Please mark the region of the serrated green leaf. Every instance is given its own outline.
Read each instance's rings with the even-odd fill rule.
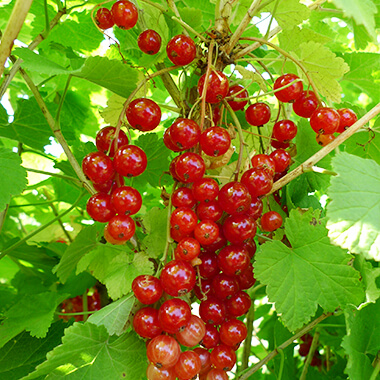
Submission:
[[[25,188],[27,184],[26,174],[26,170],[21,166],[21,160],[20,156],[10,150],[0,147],[0,174],[1,172],[0,181],[0,211],[4,210],[7,204],[10,202],[11,196],[17,195],[21,193]]]
[[[312,41],[311,41],[300,44],[300,60],[309,73],[309,74],[321,95],[325,96],[328,101],[332,101],[340,103],[342,90],[338,80],[342,78],[345,73],[349,71],[349,67],[345,61],[341,58],[336,56],[331,50],[319,43]],[[307,78],[297,66],[298,73],[303,80],[307,83]]]
[[[132,311],[136,302],[136,298],[128,295],[110,304],[93,314],[88,318],[88,322],[97,325],[104,325],[110,335],[121,335],[125,330],[125,326]]]
[[[380,132],[373,130],[374,131],[369,130],[361,129],[347,140],[343,143],[345,147],[346,152],[363,158],[375,160],[380,166]]]
[[[48,352],[61,343],[61,338],[67,325],[64,321],[59,321],[51,325],[51,326],[46,337],[42,339],[35,338],[26,332],[22,332],[4,346],[0,351],[0,378],[7,379],[19,379],[24,376],[33,371],[37,365],[45,361],[47,352]]]
[[[353,253],[362,254],[366,258],[380,261],[380,166],[373,160],[365,159],[346,153],[341,153],[334,158],[332,162],[334,171],[339,175],[331,179],[331,185],[328,190],[328,196],[332,199],[327,208],[327,212],[329,235],[334,243],[348,250]]]
[[[279,241],[268,242],[261,246],[261,251],[256,253],[255,276],[259,281],[267,286],[267,293],[270,301],[275,303],[277,313],[281,314],[281,318],[286,326],[292,331],[297,329],[310,320],[317,310],[318,304],[326,311],[332,311],[340,306],[344,306],[348,303],[359,304],[363,299],[363,290],[359,280],[359,273],[347,264],[351,258],[343,250],[330,244],[324,221],[318,218],[319,211],[301,214],[298,210],[292,210],[289,217],[285,222],[285,233],[291,244],[291,249]]]
[[[380,349],[380,299],[374,304],[370,304],[360,310],[352,310],[346,311],[348,328],[349,334],[343,338],[342,346],[349,355],[347,366],[345,371],[349,376],[350,379],[355,380],[370,379],[374,369],[371,364],[373,356],[377,354]]]
[[[32,294],[28,294],[19,299],[17,303],[4,313],[4,319],[0,326],[0,347],[4,346],[4,344],[24,330],[28,331],[33,336],[40,338],[45,337],[54,317],[54,313],[58,305],[65,299],[67,295],[61,295],[51,292],[44,292],[46,293]]]
[[[120,378],[140,380],[145,373],[147,365],[145,343],[133,332],[124,334],[120,337],[114,336],[109,336],[105,327],[96,325],[89,323],[82,324],[78,323],[74,323],[74,325],[65,330],[65,335],[62,339],[62,344],[58,346],[52,351],[48,353],[46,361],[38,366],[35,371],[24,378],[25,380],[38,378],[42,376],[46,379],[66,378],[69,379],[103,379],[107,378],[112,379],[122,379]]]
[[[236,65],[235,68],[243,77],[243,79],[247,79],[252,81],[253,83],[257,83],[260,87],[263,92],[267,92],[268,90],[265,81],[261,75],[256,72],[247,69],[240,65]]]
[[[355,258],[354,264],[355,268],[361,273],[362,279],[365,286],[366,296],[366,302],[376,302],[380,297],[380,289],[375,282],[380,281],[380,269],[372,266],[371,262],[365,260],[363,256],[359,255]]]

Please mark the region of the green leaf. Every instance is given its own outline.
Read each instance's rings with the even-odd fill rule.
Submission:
[[[331,50],[319,43],[312,41],[300,44],[300,60],[308,72],[321,95],[325,96],[328,101],[332,101],[340,103],[342,90],[338,80],[342,78],[345,73],[349,71],[349,67],[345,61],[341,58],[336,56]],[[297,67],[298,73],[303,80],[307,83],[307,79],[303,72]]]
[[[0,174],[1,172],[0,181],[0,211],[4,210],[6,206],[10,202],[11,196],[18,195],[24,190],[27,184],[26,174],[26,170],[21,166],[21,159],[18,154],[13,152],[10,150],[0,147]]]
[[[109,336],[105,327],[96,325],[89,323],[82,324],[78,323],[74,323],[74,325],[65,330],[65,335],[62,340],[62,344],[58,346],[52,351],[48,353],[46,361],[38,366],[35,371],[24,378],[25,380],[39,378],[43,375],[45,379],[54,379],[64,377],[68,379],[102,379],[106,378],[113,379],[121,379],[121,378],[138,380],[142,379],[145,373],[147,364],[145,343],[133,332],[124,334],[120,337],[114,336]]]
[[[342,344],[349,356],[345,373],[348,373],[350,379],[355,380],[370,379],[374,369],[371,364],[373,356],[377,354],[380,349],[380,299],[374,304],[370,304],[360,310],[349,310],[346,314],[349,334],[344,337]]]
[[[93,314],[88,318],[88,322],[99,326],[104,325],[110,335],[120,335],[125,332],[125,326],[135,305],[136,299],[130,295],[128,295],[110,304]]]
[[[375,23],[375,15],[378,11],[375,5],[372,0],[333,0],[333,3],[339,8],[343,10],[346,17],[352,17],[358,25],[363,25],[374,40],[376,40]]]
[[[354,264],[355,268],[361,273],[362,280],[365,286],[366,296],[366,302],[376,302],[380,297],[380,289],[377,285],[377,281],[380,281],[380,269],[372,266],[371,262],[365,260],[363,256],[357,255],[355,259]]]
[[[146,251],[149,256],[153,258],[157,258],[163,255],[166,244],[167,236],[167,229],[168,209],[161,209],[157,207],[154,207],[145,214],[143,218],[143,225],[146,230],[147,235],[143,241],[143,243],[146,247]]]
[[[343,248],[348,249],[351,253],[363,254],[365,258],[371,259],[380,260],[380,166],[373,160],[365,159],[346,153],[341,153],[334,158],[332,162],[334,171],[339,175],[331,179],[331,185],[328,190],[328,196],[332,199],[327,208],[327,212],[329,236],[335,243]]]
[[[318,219],[319,210],[315,212],[309,211],[303,214],[296,210],[292,210],[289,217],[285,222],[285,232],[292,248],[288,247],[279,241],[267,242],[261,246],[261,251],[256,253],[255,276],[259,281],[267,286],[267,293],[270,301],[275,303],[276,311],[280,314],[285,325],[292,331],[297,329],[310,320],[317,310],[318,304],[326,311],[333,311],[339,306],[343,306],[348,303],[357,304],[363,300],[363,290],[359,280],[359,273],[347,264],[351,258],[343,250],[330,244],[324,221]]]
[[[4,344],[24,330],[28,331],[33,336],[40,338],[45,337],[54,317],[54,313],[58,305],[65,299],[67,295],[59,295],[50,291],[50,292],[35,294],[28,294],[24,296],[14,305],[4,313],[4,319],[0,326],[0,347],[4,346]]]
[[[61,343],[61,338],[67,325],[61,320],[51,325],[47,335],[44,339],[33,338],[28,332],[22,332],[4,346],[0,351],[0,378],[5,379],[19,379],[24,376],[33,371],[37,365],[45,361],[47,352],[48,352]]]

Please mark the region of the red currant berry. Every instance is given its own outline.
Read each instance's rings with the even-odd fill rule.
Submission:
[[[174,368],[178,379],[183,380],[192,379],[197,376],[201,369],[202,364],[200,359],[198,355],[193,351],[186,351],[182,352]]]
[[[205,334],[206,329],[205,324],[202,319],[194,315],[191,315],[190,320],[183,330],[176,334],[176,338],[180,344],[186,347],[192,347],[198,345],[203,338]]]
[[[332,134],[338,130],[340,121],[340,117],[338,112],[335,109],[327,107],[320,107],[313,113],[310,119],[310,124],[313,130],[318,134]]]
[[[201,367],[200,374],[202,374],[209,371],[211,368],[210,354],[209,351],[203,348],[199,347],[198,347],[193,350],[193,351],[198,354],[199,357],[201,361],[202,366]]]
[[[203,132],[200,137],[200,143],[202,151],[209,156],[216,157],[220,156],[226,153],[230,147],[231,143],[231,138],[227,130],[223,128],[219,127],[210,127]]]
[[[265,154],[260,154],[253,156],[251,160],[252,166],[254,168],[266,170],[271,176],[274,176],[275,172],[275,164],[271,157]]]
[[[212,364],[215,368],[220,369],[226,371],[228,371],[232,369],[236,362],[236,355],[234,350],[230,347],[224,344],[221,344],[217,346],[211,351],[211,354],[210,359]]]
[[[257,249],[255,241],[252,239],[248,239],[241,244],[246,250],[250,259],[252,259],[255,254]]]
[[[285,149],[289,147],[290,145],[290,143],[288,142],[282,142],[278,141],[275,139],[273,139],[273,135],[270,141],[272,147],[276,149]]]
[[[133,327],[137,334],[144,338],[148,338],[151,339],[161,334],[162,333],[162,329],[159,323],[158,316],[158,310],[151,307],[146,307],[139,310],[135,315],[133,319]]]
[[[107,154],[109,150],[109,154],[112,158],[114,156],[116,149],[115,150],[116,142],[115,137],[116,127],[108,126],[103,128],[97,133],[96,138],[96,146],[98,150],[106,154]],[[129,143],[128,137],[126,135],[124,131],[120,130],[117,141],[117,149]],[[110,150],[111,143],[112,146]]]
[[[167,45],[166,50],[168,57],[173,64],[176,65],[182,66],[190,64],[196,57],[196,46],[193,40],[189,37],[185,35],[177,35],[170,40]]]
[[[316,136],[316,141],[319,145],[324,146],[328,145],[328,144],[334,140],[335,140],[335,135],[333,134],[319,134],[317,135]]]
[[[302,343],[301,345],[300,343],[299,352],[300,356],[305,357],[308,355],[310,348],[311,345],[307,343]]]
[[[199,141],[201,133],[201,130],[198,124],[194,121],[190,119],[184,118],[178,118],[171,126],[170,137],[172,142],[181,150],[187,150],[195,146]]]
[[[199,313],[202,320],[209,324],[218,325],[222,323],[225,318],[226,314],[226,310],[224,302],[214,297],[211,296],[206,299],[208,300],[201,301],[199,309]]]
[[[200,252],[202,253],[198,256],[202,262],[199,266],[199,272],[201,277],[204,278],[211,278],[215,276],[219,271],[217,256],[215,253],[211,252]]]
[[[200,281],[198,280],[193,288],[195,296],[201,301],[205,299],[209,296],[215,294],[213,293],[212,284],[212,280],[210,279],[201,279]]]
[[[181,230],[184,233],[188,233],[192,232],[195,228],[197,224],[197,217],[194,211],[187,207],[179,207],[172,212],[170,219],[170,223],[173,228]]]
[[[198,240],[190,237],[189,237],[182,239],[178,244],[175,250],[175,257],[181,260],[190,261],[199,256],[200,252],[200,244]]]
[[[140,49],[140,50],[146,54],[153,55],[157,54],[159,52],[161,45],[161,36],[155,31],[151,29],[150,29],[143,31],[138,37],[137,42]]]
[[[195,237],[202,246],[206,246],[214,243],[218,237],[220,233],[219,226],[214,222],[210,220],[204,220],[200,222],[199,222],[195,228],[194,231],[194,235]]]
[[[175,367],[169,368],[157,368],[154,364],[150,363],[147,368],[146,374],[147,378],[147,380],[176,380],[176,374],[174,368]]]
[[[223,223],[223,231],[225,238],[233,244],[238,244],[242,243],[246,239],[252,238],[256,235],[257,227],[254,219],[246,214],[230,215]]]
[[[239,285],[236,277],[230,276],[227,275],[223,273],[220,273],[213,277],[212,282],[212,286],[214,293],[216,297],[222,300],[228,299],[229,298],[239,290]]]
[[[113,163],[111,159],[107,155],[102,152],[93,152],[86,155],[82,161],[82,165],[83,173],[94,183],[100,184],[105,183],[110,180],[114,177],[115,171]]]
[[[250,260],[247,250],[243,246],[239,245],[231,245],[226,247],[225,247],[219,252],[218,259],[218,265],[222,272],[229,276],[238,275],[244,271],[248,267]]]
[[[256,103],[251,105],[247,108],[245,112],[245,116],[246,120],[250,125],[259,127],[269,122],[271,116],[271,112],[270,108],[267,104],[263,103]]]
[[[229,379],[227,373],[221,369],[213,368],[208,372],[206,377],[205,380],[227,380]]]
[[[230,299],[226,300],[226,306],[228,314],[232,316],[237,317],[241,316],[247,313],[251,306],[251,300],[249,295],[245,292],[241,290],[233,295],[232,295]]]
[[[116,2],[112,6],[111,11],[113,19],[116,25],[120,28],[126,30],[130,29],[136,25],[138,18],[138,10],[134,4],[127,0],[121,0]]]
[[[106,225],[104,229],[104,239],[109,243],[113,245],[123,245],[127,242],[125,241],[123,241],[117,240],[112,237],[108,231],[108,225]]]
[[[301,81],[295,82],[299,77],[293,74],[285,74],[276,79],[274,86],[274,91],[282,87],[289,85],[291,85],[281,90],[275,92],[275,95],[279,101],[284,102],[292,102],[296,100],[302,93],[303,89],[303,85]],[[292,82],[296,83],[291,84]]]
[[[193,195],[193,193],[191,189],[186,187],[179,187],[181,188],[176,189],[171,196],[172,205],[175,207],[187,207],[192,208],[196,203],[196,201]]]
[[[112,192],[115,188],[119,187],[124,185],[124,178],[118,174],[116,174],[113,178],[106,182],[101,184],[94,184],[94,188],[97,192],[106,193]]]
[[[104,223],[109,221],[113,217],[117,214],[111,202],[111,196],[107,194],[103,193],[97,193],[89,198],[86,207],[87,212],[93,220]]]
[[[163,141],[165,146],[169,149],[175,152],[179,152],[183,149],[177,148],[179,147],[175,145],[171,138],[171,129],[170,127],[166,129],[163,136]]]
[[[299,116],[305,118],[309,118],[312,114],[317,108],[319,104],[318,100],[314,92],[312,91],[302,91],[301,95],[295,100],[292,106],[295,113]]]
[[[133,280],[132,285],[132,290],[136,298],[142,303],[148,305],[153,304],[160,300],[163,293],[163,290],[160,279],[150,275],[139,275]]]
[[[224,99],[227,95],[229,90],[229,82],[227,77],[220,71],[213,71],[209,74],[206,94],[206,102],[209,103],[214,104],[218,103]],[[198,90],[199,96],[202,96],[204,86],[206,78],[206,74],[203,74],[200,78],[198,82]]]
[[[154,130],[159,124],[161,120],[161,110],[159,106],[152,100],[145,98],[139,98],[132,101],[129,105],[126,111],[126,114],[129,124],[134,128],[144,132]]]
[[[135,231],[135,224],[132,218],[126,215],[119,214],[115,216],[108,222],[107,229],[109,233],[115,240],[122,241],[126,241],[130,239],[134,235]]]
[[[133,177],[141,175],[145,170],[147,166],[147,157],[145,153],[142,149],[137,146],[133,145],[126,145],[123,147],[119,148],[115,154],[114,161],[113,161],[116,171],[121,175],[127,177]]]
[[[140,209],[142,205],[142,198],[139,192],[134,188],[130,186],[122,186],[115,189],[112,193],[112,199],[111,197],[112,204],[115,209],[119,214],[132,215],[136,214]]]
[[[213,179],[211,178],[203,178],[193,183],[192,188],[192,192],[195,199],[196,200],[200,202],[205,201],[203,202],[208,202],[214,200],[218,196],[219,190],[219,186],[217,182]]]
[[[177,176],[181,182],[185,183],[189,183],[194,182],[199,179],[203,177],[206,169],[204,160],[199,154],[187,152],[181,155],[180,155],[178,159],[175,164],[175,171]]]
[[[166,301],[160,306],[158,313],[158,317],[160,325],[164,331],[170,334],[175,334],[183,330],[190,320],[191,316],[191,311],[190,306],[183,300],[178,298],[174,298]]]
[[[251,197],[247,188],[244,184],[236,181],[234,181],[226,184],[220,189],[218,199],[219,205],[223,210],[229,214],[234,215],[234,214],[243,213],[248,210],[251,202]]]
[[[252,197],[255,198],[259,197],[259,196],[267,194],[272,189],[273,183],[273,178],[268,173],[268,172],[262,169],[258,169],[252,168],[243,173],[241,179],[241,183],[245,185]]]
[[[288,142],[294,138],[296,136],[297,132],[297,127],[293,121],[289,120],[281,120],[274,124],[272,135],[272,139],[273,138],[281,142]]]
[[[357,116],[355,112],[350,109],[346,108],[341,108],[343,109],[338,109],[337,112],[338,112],[340,117],[340,121],[339,126],[336,132],[341,133],[343,132],[353,124],[357,121]]]
[[[235,318],[234,318],[222,323],[219,331],[220,339],[222,343],[228,346],[234,346],[242,342],[247,336],[247,328],[245,324],[241,321]]]
[[[254,277],[253,267],[251,263],[250,263],[246,270],[242,272],[239,276],[236,276],[240,289],[243,290],[249,289],[255,284],[256,280]]]
[[[179,229],[178,229],[171,227],[170,230],[170,235],[173,240],[177,242],[178,242],[185,238],[192,237],[193,237],[193,232],[188,233],[184,233]]]
[[[252,198],[252,200],[249,208],[246,213],[248,215],[255,220],[257,220],[262,214],[263,208],[263,204],[261,199],[257,198]]]
[[[162,286],[165,292],[174,297],[176,297],[187,293],[192,290],[195,284],[196,280],[196,274],[194,269],[191,264],[186,261],[180,260],[172,260],[164,266],[160,276]]]
[[[220,338],[218,329],[212,324],[206,324],[206,329],[204,337],[201,342],[200,344],[204,347],[208,349],[210,349],[216,347],[220,341]]]
[[[110,10],[106,8],[101,8],[97,10],[95,20],[99,28],[104,30],[113,27],[114,23],[114,21]]]
[[[291,162],[291,158],[290,154],[286,151],[282,149],[278,149],[273,152],[270,155],[275,165],[275,172],[277,173],[281,173],[285,171],[289,166]]]
[[[248,92],[243,86],[239,85],[235,85],[229,88],[228,97],[232,97],[236,100],[229,100],[228,103],[235,112],[239,110],[242,110],[248,102],[248,100],[240,101],[237,100],[240,99],[248,98],[249,96]]]
[[[158,335],[149,342],[147,348],[147,354],[148,360],[152,363],[158,368],[170,368],[174,366],[177,362],[181,352],[180,346],[176,340],[172,337],[167,335]]]
[[[213,201],[204,202],[200,202],[197,206],[196,213],[198,217],[199,220],[211,220],[215,222],[219,220],[222,217],[223,211],[220,207],[217,200],[213,200]]]
[[[264,213],[261,218],[261,227],[263,231],[267,231],[270,232],[275,230],[282,226],[282,222],[283,222],[281,215],[275,211],[270,211],[265,213]]]

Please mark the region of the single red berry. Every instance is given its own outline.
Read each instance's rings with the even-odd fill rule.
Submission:
[[[216,240],[219,237],[220,233],[219,225],[213,221],[209,220],[203,220],[198,223],[194,230],[194,236],[199,242],[202,246],[207,246],[213,244]]]
[[[148,338],[151,339],[161,334],[162,333],[162,329],[159,323],[158,316],[158,310],[151,307],[146,307],[139,310],[135,315],[133,319],[133,327],[137,334],[144,338]]]
[[[157,368],[154,364],[150,363],[147,368],[146,375],[147,376],[147,380],[176,380],[176,374],[174,368],[175,367],[167,368]]]
[[[103,193],[97,193],[89,198],[86,207],[87,212],[93,220],[104,223],[109,221],[113,217],[117,214],[111,202],[111,196],[107,194]]]
[[[229,378],[225,370],[214,368],[208,372],[206,378],[203,380],[228,380]]]
[[[196,347],[193,351],[198,354],[202,364],[200,372],[200,374],[202,374],[209,371],[211,368],[210,354],[208,350],[205,349],[200,347]]]
[[[278,149],[274,151],[273,151],[270,155],[275,165],[275,172],[277,173],[281,173],[285,171],[289,166],[291,162],[291,158],[290,154],[286,151],[282,149]]]
[[[199,256],[200,252],[200,244],[198,240],[190,237],[189,237],[182,239],[178,244],[175,250],[175,257],[181,260],[190,261]]]
[[[153,304],[160,300],[163,293],[163,288],[160,279],[150,275],[139,275],[133,280],[132,285],[132,290],[136,298],[142,303],[148,305]]]
[[[297,127],[293,121],[284,119],[279,121],[275,123],[273,128],[272,137],[273,138],[281,142],[288,142],[294,138],[296,136],[297,132]]]
[[[242,243],[241,244],[246,250],[250,259],[252,259],[255,254],[257,249],[255,241],[251,238],[252,239],[248,239]]]
[[[229,276],[223,273],[220,273],[213,277],[212,282],[212,286],[214,293],[217,298],[222,300],[230,298],[234,294],[239,290],[239,284],[236,276]]]
[[[177,189],[176,189],[171,196],[172,205],[175,207],[187,207],[192,208],[196,203],[196,201],[193,195],[192,189],[185,187],[181,187]]]
[[[295,113],[299,116],[305,118],[309,118],[312,114],[317,108],[319,104],[318,100],[314,92],[309,90],[310,91],[302,91],[301,95],[295,100],[292,106]]]
[[[334,140],[335,140],[335,135],[333,134],[319,134],[317,135],[316,136],[316,141],[319,145],[324,146],[328,145],[328,144]]]
[[[275,164],[271,157],[265,154],[258,154],[254,156],[253,156],[251,160],[252,166],[254,168],[266,170],[271,176],[274,176],[275,172]]]
[[[171,129],[170,127],[166,129],[163,136],[163,141],[165,146],[169,149],[175,152],[179,152],[183,150],[179,148],[178,147],[172,140],[171,135]]]
[[[124,177],[123,177],[116,173],[113,178],[104,183],[100,184],[92,184],[94,185],[94,189],[98,192],[104,193],[108,193],[107,194],[111,192],[116,188],[124,185]]]
[[[231,138],[227,130],[221,127],[212,127],[208,128],[201,134],[200,139],[200,143],[202,151],[209,156],[216,157],[220,156],[226,153],[230,147],[231,143]]]
[[[214,348],[211,352],[210,360],[214,367],[221,370],[228,371],[232,369],[236,362],[236,354],[234,350],[230,347],[224,344],[220,344]]]
[[[192,192],[195,199],[200,202],[205,201],[203,202],[208,202],[214,200],[218,196],[219,190],[219,185],[214,179],[210,178],[203,178],[193,183],[192,188]]]
[[[219,205],[217,200],[213,200],[211,201],[205,202],[201,202],[197,205],[196,212],[197,215],[199,220],[211,220],[215,222],[219,220],[222,216],[223,215],[223,211]]]
[[[310,363],[310,366],[315,367],[320,367],[322,365],[322,361],[320,357],[318,352],[316,350],[312,359]]]
[[[275,230],[282,226],[282,222],[283,222],[281,215],[275,211],[271,211],[264,213],[261,218],[261,226],[262,230],[270,232]]]
[[[311,115],[310,122],[311,128],[318,134],[332,134],[336,132],[339,128],[340,118],[339,113],[335,109],[327,107],[320,107]]]
[[[170,218],[170,222],[171,226],[182,231],[184,233],[188,233],[192,232],[195,228],[197,224],[197,217],[195,213],[191,208],[187,207],[179,207],[173,211]]]
[[[215,104],[220,102],[227,96],[229,89],[229,82],[227,77],[220,71],[212,71],[209,75],[206,93],[206,102],[208,103]],[[206,78],[206,74],[203,74],[200,78],[198,82],[198,87],[197,85],[199,96],[202,96],[204,86]]]
[[[176,340],[172,337],[167,335],[158,335],[149,342],[147,348],[147,354],[148,360],[158,368],[170,368],[174,366],[177,362],[181,352],[180,346]]]
[[[136,25],[138,18],[138,10],[134,4],[127,0],[119,0],[112,5],[111,11],[113,19],[116,25],[120,28],[126,30],[130,29]]]
[[[153,55],[157,54],[159,52],[161,45],[161,36],[155,31],[151,29],[150,29],[143,31],[138,37],[137,42],[140,49],[140,50],[146,54]]]
[[[235,85],[229,88],[228,97],[232,97],[235,99],[233,100],[229,100],[228,103],[234,111],[242,110],[248,102],[248,100],[240,101],[237,100],[240,99],[244,99],[249,97],[248,91],[242,86],[240,85]]]
[[[130,125],[134,128],[144,132],[154,130],[159,124],[161,120],[161,109],[153,100],[145,98],[139,98],[132,101],[128,106],[126,113],[127,118]]]
[[[212,280],[210,279],[198,279],[193,289],[195,295],[200,301],[204,300],[209,296],[214,295],[214,293],[212,287]]]
[[[176,334],[176,338],[180,344],[186,347],[192,347],[198,345],[203,338],[205,334],[206,329],[205,324],[202,319],[192,314],[188,323],[182,330]]]
[[[117,240],[112,237],[108,231],[108,223],[104,228],[104,239],[109,243],[113,245],[123,245],[127,242],[125,241]]]
[[[244,240],[252,238],[256,235],[257,228],[255,220],[246,214],[238,214],[236,215],[231,215],[227,218],[225,220],[223,224],[223,232],[226,239],[233,244],[241,244]]]
[[[115,137],[116,127],[108,126],[103,128],[97,133],[96,138],[96,146],[98,150],[106,154],[109,152],[109,156],[113,157],[115,153],[116,141]],[[126,135],[124,131],[120,130],[117,141],[117,149],[129,143],[128,137]]]
[[[210,349],[217,346],[220,341],[220,338],[218,329],[212,324],[210,324],[206,323],[205,327],[206,327],[205,335],[200,344],[204,347],[208,349]]]
[[[262,169],[258,169],[252,168],[243,173],[241,179],[241,183],[245,185],[249,192],[252,198],[256,198],[260,196],[268,193],[272,189],[273,183],[273,179],[271,175],[266,171]]]
[[[105,8],[99,8],[96,13],[95,21],[99,28],[104,30],[113,27],[114,23],[114,22],[111,11],[109,9]]]
[[[220,189],[218,198],[219,206],[227,213],[232,215],[240,213],[244,213],[249,208],[251,201],[251,197],[248,188],[241,182],[234,181],[226,184]]]
[[[261,199],[257,198],[252,198],[252,200],[249,208],[246,212],[247,216],[248,215],[255,220],[257,220],[262,214],[263,208],[263,204]]]
[[[245,270],[238,276],[236,276],[240,289],[240,290],[244,290],[249,289],[255,284],[256,280],[254,277],[253,267],[251,263],[250,263],[246,270]]]
[[[201,361],[197,353],[193,351],[186,351],[182,352],[174,368],[178,379],[183,380],[192,379],[198,375],[201,369],[202,365]]]
[[[145,170],[147,166],[147,157],[145,153],[142,149],[137,146],[133,145],[125,145],[117,150],[113,161],[116,171],[123,176],[128,177],[133,177],[141,175]]]
[[[250,125],[259,127],[269,122],[271,116],[271,112],[270,108],[267,104],[259,102],[251,105],[247,108],[245,112],[245,116],[246,120]]]
[[[107,229],[109,233],[115,240],[122,241],[126,241],[130,239],[134,235],[135,231],[135,224],[132,218],[126,215],[119,214],[115,216],[108,222]]]
[[[164,331],[170,334],[175,334],[183,330],[190,320],[191,316],[191,311],[190,306],[183,300],[178,298],[174,298],[166,301],[160,306],[158,313],[158,317],[160,325]]]
[[[226,306],[228,314],[232,316],[237,317],[241,316],[247,313],[251,306],[251,300],[249,295],[245,292],[241,290],[231,296],[231,298],[226,300]]]
[[[285,74],[276,79],[274,86],[274,90],[276,90],[287,85],[290,85],[285,88],[274,93],[278,100],[282,102],[292,102],[296,100],[302,94],[303,90],[303,85],[301,81],[295,82],[299,77],[293,74]],[[291,84],[293,82],[296,83]]]
[[[305,357],[308,355],[310,348],[311,344],[307,343],[302,343],[301,345],[300,343],[299,352],[300,356]]]
[[[201,133],[201,130],[198,124],[194,121],[190,119],[184,118],[178,118],[171,126],[170,137],[172,142],[176,146],[181,150],[187,150],[195,146],[199,141]]]
[[[198,154],[190,152],[185,152],[187,153],[181,154],[175,164],[175,171],[177,176],[181,182],[185,183],[189,183],[194,182],[199,179],[203,177],[206,169],[205,163],[202,157]]]
[[[234,346],[242,342],[246,338],[247,334],[247,326],[241,321],[235,318],[229,320],[222,323],[219,331],[220,337],[221,342],[228,346]]]
[[[287,149],[290,145],[290,143],[288,142],[283,142],[277,141],[277,140],[273,138],[273,135],[270,141],[271,146],[276,149]]]
[[[200,252],[202,253],[198,256],[200,260],[201,258],[202,263],[198,266],[200,275],[203,278],[211,278],[215,276],[219,271],[218,263],[216,254],[212,252]]]
[[[113,163],[111,159],[107,155],[102,152],[93,152],[86,155],[82,161],[82,165],[83,173],[94,183],[100,184],[105,183],[114,177],[115,171]]]
[[[199,309],[199,314],[203,321],[210,324],[217,325],[223,322],[226,315],[226,310],[225,305],[223,301],[211,296],[206,299],[208,300],[201,301]]]
[[[170,235],[173,240],[177,242],[178,242],[185,238],[192,237],[193,237],[193,232],[188,233],[184,233],[179,229],[178,229],[171,227],[170,230]]]
[[[337,112],[338,112],[340,117],[340,121],[339,126],[336,132],[341,133],[343,132],[353,124],[357,121],[357,117],[356,113],[352,110],[347,108],[341,108],[343,109],[338,109]]]
[[[238,275],[244,271],[248,266],[250,262],[250,258],[246,249],[241,245],[230,245],[225,247],[219,252],[218,259],[218,265],[222,272],[229,276]]]
[[[170,39],[167,45],[166,50],[168,57],[173,64],[176,65],[182,66],[190,64],[196,57],[196,46],[193,40],[189,37],[185,35],[177,35]]]
[[[161,283],[163,288],[165,292],[174,297],[180,296],[189,292],[193,289],[196,281],[196,274],[194,269],[190,263],[186,261],[180,260],[172,260],[164,266],[160,276]]]
[[[227,240],[224,236],[222,226],[218,223],[220,229],[218,238],[215,241],[215,242],[209,245],[203,247],[204,251],[214,253],[222,248],[228,244]]]
[[[115,209],[119,214],[132,215],[136,214],[140,209],[142,205],[142,198],[138,190],[130,186],[122,186],[117,188],[112,192],[112,196],[111,198],[112,204]]]

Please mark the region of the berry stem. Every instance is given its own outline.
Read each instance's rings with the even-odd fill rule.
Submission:
[[[88,311],[69,313],[55,312],[56,315],[61,316],[72,316],[89,315],[93,314],[97,311],[95,310],[93,311]]]
[[[254,373],[276,356],[280,352],[277,350],[283,350],[291,344],[302,336],[310,331],[323,320],[335,314],[330,312],[321,315],[313,321],[304,327],[297,333],[280,345],[254,366],[249,369],[249,370],[236,379],[242,380],[246,380]]]
[[[254,299],[252,299],[252,303],[249,311],[247,315],[246,323],[247,329],[247,336],[244,342],[243,352],[242,357],[242,364],[239,370],[241,371],[246,369],[248,368],[248,364],[249,358],[251,354],[251,344],[253,333],[253,323],[255,319],[255,308]]]
[[[310,364],[314,355],[314,354],[319,342],[319,337],[320,333],[316,331],[313,337],[312,343],[305,362],[300,378],[300,380],[306,380],[306,377],[308,370]]]
[[[47,175],[48,176],[55,177],[67,180],[69,180],[76,183],[79,186],[81,186],[81,181],[76,178],[69,176],[51,172],[48,172],[41,170],[30,168],[24,167],[27,171],[39,174]]]
[[[273,184],[272,189],[268,195],[273,193],[280,189],[285,185],[306,171],[308,171],[308,168],[313,167],[318,162],[350,137],[372,119],[380,113],[380,103],[379,103],[374,107],[361,118],[357,121],[349,128],[342,133],[334,140],[330,143],[321,149],[312,156],[289,173]]]
[[[182,21],[181,16],[175,4],[174,0],[167,0],[168,5],[169,7],[174,13],[177,18]],[[187,36],[189,36],[189,35],[186,29],[184,27],[183,30],[183,34]],[[182,24],[181,24],[182,26],[184,25]]]
[[[169,202],[167,208],[168,213],[167,214],[167,219],[166,238],[166,242],[163,257],[161,258],[161,262],[165,264],[166,262],[169,251],[170,245],[171,245],[173,241],[171,237],[170,231],[171,227],[170,223],[170,219],[172,211],[172,200],[170,195],[169,200]],[[176,181],[173,187],[172,192],[172,193],[176,190],[177,183]]]

